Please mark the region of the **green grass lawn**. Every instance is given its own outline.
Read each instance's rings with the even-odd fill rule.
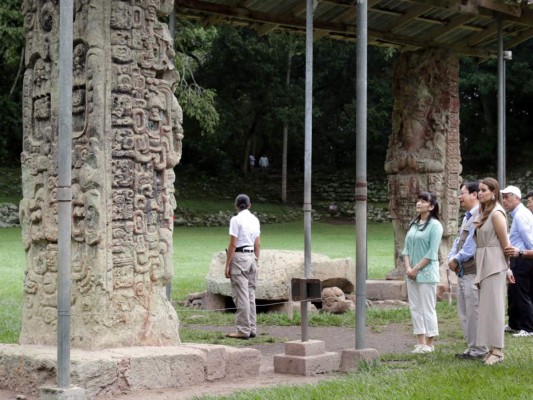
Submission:
[[[533,338],[517,338],[506,336],[505,363],[488,368],[477,362],[467,362],[455,359],[454,354],[464,349],[464,343],[457,318],[454,304],[437,303],[440,333],[436,352],[428,355],[398,354],[380,354],[380,362],[364,365],[360,371],[318,384],[294,387],[281,387],[244,392],[223,398],[230,399],[352,399],[356,398],[373,400],[398,399],[529,399],[533,398]],[[205,290],[204,281],[212,254],[225,248],[228,241],[227,227],[213,228],[180,228],[174,230],[174,259],[173,300],[183,299],[188,293]],[[0,229],[0,269],[2,276],[0,283],[0,343],[15,343],[18,339],[21,321],[25,256],[22,245],[20,228]],[[312,223],[312,251],[334,257],[355,257],[355,225],[333,225],[322,223]],[[391,224],[368,224],[368,265],[370,278],[382,278],[392,267],[393,236]],[[205,318],[188,321],[191,312],[178,306],[182,340],[233,345],[234,341],[224,338],[220,332],[207,332],[191,329],[189,324],[203,324],[229,326],[233,324],[233,315],[229,313],[211,313]],[[286,249],[303,250],[303,223],[262,225],[262,248],[267,249]],[[369,328],[376,331],[387,329],[397,323],[410,324],[408,309],[386,309],[372,308],[367,311],[366,323]],[[318,314],[310,316],[310,326],[356,326],[353,312],[341,315]],[[296,325],[300,323],[298,314],[291,320],[284,314],[261,313],[258,318],[259,325]],[[267,336],[255,339],[245,344],[271,343],[280,339]]]
[[[205,279],[213,254],[226,248],[229,240],[228,227],[177,227],[174,231],[174,251],[173,255],[174,273],[172,284],[172,300],[184,300],[189,293],[205,291]],[[20,330],[25,259],[20,228],[0,229],[0,268],[2,275],[0,282],[0,342],[12,343],[17,341]],[[321,253],[331,257],[355,257],[355,225],[334,225],[322,223],[312,223],[312,252]],[[369,224],[369,278],[383,278],[392,264],[392,229],[390,224]],[[283,249],[304,250],[303,223],[286,223],[284,224],[262,225],[262,249]]]
[[[226,248],[229,241],[228,227],[210,227],[184,228],[180,227],[174,230],[174,269],[175,273],[172,285],[173,300],[182,300],[187,294],[205,290],[204,280],[213,254]],[[318,222],[314,222],[312,226],[312,235],[311,252],[316,253],[321,253],[333,258],[340,258],[349,257],[355,260],[355,226],[351,224],[330,224]],[[384,278],[387,272],[392,269],[393,261],[393,233],[391,224],[383,224],[373,223],[368,225],[368,273],[369,279],[375,279]],[[261,225],[261,245],[262,249],[304,250],[303,222],[265,225]]]

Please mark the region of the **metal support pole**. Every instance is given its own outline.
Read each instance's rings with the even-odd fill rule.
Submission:
[[[356,112],[356,174],[355,197],[356,234],[356,349],[365,348],[365,320],[367,265],[367,39],[367,0],[359,0],[357,6],[357,41]]]
[[[169,17],[169,32],[172,39],[172,43],[174,47],[175,39],[175,35],[176,17],[177,1],[174,1],[174,5],[173,10],[171,13]],[[171,301],[172,284],[171,280],[166,286],[166,297],[168,301]]]
[[[304,203],[303,207],[304,211],[304,275],[305,279],[309,279],[312,271],[311,260],[311,223],[312,219],[311,192],[312,147],[312,98],[313,76],[313,28],[314,0],[307,0],[306,19],[306,66],[305,99],[305,153],[304,157],[305,161],[304,174]],[[301,330],[302,341],[308,341],[308,301],[301,301]]]
[[[505,68],[504,61],[503,38],[503,28],[502,17],[500,14],[497,21],[498,41],[498,101],[497,107],[498,123],[498,154],[497,161],[498,159],[497,174],[499,183],[502,188],[506,186],[506,170],[505,166],[506,162],[505,155]]]
[[[176,15],[177,5],[177,1],[174,1],[173,11],[171,13],[169,17],[169,31],[174,43],[175,35]]]
[[[71,295],[71,214],[72,195],[71,182],[72,150],[72,78],[73,56],[73,0],[62,0],[60,4],[59,53],[59,72],[58,115],[59,121],[58,144],[58,187],[57,191],[58,211],[58,296],[57,313],[58,317],[57,326],[57,383],[59,388],[68,388],[70,384],[70,317]]]

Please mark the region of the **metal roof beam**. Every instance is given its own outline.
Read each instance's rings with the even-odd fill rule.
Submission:
[[[417,18],[431,9],[431,7],[427,6],[415,6],[402,16],[396,21],[392,25],[389,29],[392,33],[400,29],[405,25]]]
[[[463,14],[465,15],[460,15],[454,18],[444,25],[429,32],[429,34],[425,37],[429,40],[438,40],[442,36],[457,28],[462,27],[476,17],[469,14]]]
[[[531,29],[526,30],[504,43],[506,48],[510,48],[513,47],[530,39],[533,37],[533,28],[529,28]]]
[[[474,35],[467,40],[467,45],[470,46],[474,46],[480,43],[486,39],[497,34],[497,23],[495,20],[489,27],[478,33]],[[503,24],[503,29],[504,29],[510,25],[512,24],[508,21],[504,21]]]

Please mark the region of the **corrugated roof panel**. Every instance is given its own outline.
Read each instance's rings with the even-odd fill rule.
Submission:
[[[391,11],[396,13],[402,15],[408,12],[414,5],[410,2],[398,0],[386,0],[384,1],[380,1],[374,8]]]
[[[485,8],[475,6],[465,9],[463,0],[368,0],[372,6],[368,12],[368,26],[372,39],[395,45],[407,45],[415,48],[430,45],[446,45],[467,53],[484,57],[489,56],[484,50],[490,45],[493,49],[495,40],[494,23],[497,12],[491,9],[490,2]],[[176,0],[178,14],[196,20],[210,20],[210,23],[230,23],[240,26],[249,26],[265,33],[276,27],[301,33],[305,32],[305,0]],[[315,12],[315,26],[320,25],[321,32],[337,38],[355,40],[357,2],[353,0],[318,0]],[[514,10],[506,14],[501,14],[504,19],[504,33],[508,42],[513,45],[533,37],[533,7],[523,9],[522,17],[518,17]],[[297,18],[293,18],[296,9]],[[342,24],[347,26],[346,31]]]
[[[368,13],[368,23],[369,29],[381,31],[387,29],[385,28],[389,26],[398,18],[394,14],[388,13],[376,12],[372,11]]]
[[[393,30],[393,33],[398,34],[405,37],[414,36],[420,40],[423,39],[430,34],[434,27],[438,25],[424,21],[414,20],[401,27]]]

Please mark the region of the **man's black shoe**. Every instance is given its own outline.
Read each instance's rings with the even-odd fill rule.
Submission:
[[[477,358],[473,356],[469,353],[459,353],[454,355],[456,356],[454,357],[464,360],[472,360]]]

